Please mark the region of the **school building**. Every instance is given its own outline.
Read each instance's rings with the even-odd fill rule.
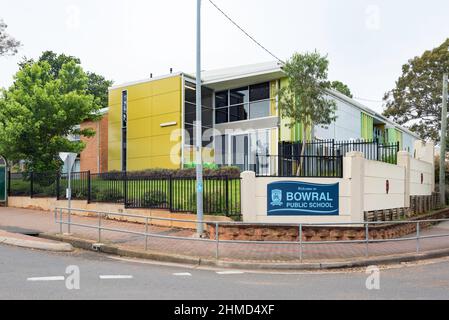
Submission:
[[[159,77],[114,86],[109,89],[109,109],[107,113],[107,133],[93,141],[98,145],[89,153],[99,153],[88,156],[91,165],[81,165],[81,170],[102,171],[131,171],[155,168],[179,168],[194,165],[194,122],[196,118],[196,100],[195,75],[179,72]],[[280,142],[295,142],[303,140],[300,123],[291,128],[285,125],[290,121],[279,116],[277,90],[285,85],[287,80],[278,62],[270,62],[257,64],[202,72],[202,99],[203,155],[205,163],[238,166],[244,171],[253,168],[249,165],[254,161],[254,155],[279,155]],[[330,90],[326,93],[337,104],[336,121],[326,128],[317,126],[307,133],[306,140],[322,140],[333,139],[337,141],[362,139],[373,140],[386,144],[398,143],[400,150],[404,150],[413,155],[415,142],[420,137],[358,102],[334,90]],[[268,171],[277,170],[274,165]],[[102,140],[102,147],[97,147]],[[103,158],[103,165],[98,161]],[[107,155],[99,155],[107,151]]]

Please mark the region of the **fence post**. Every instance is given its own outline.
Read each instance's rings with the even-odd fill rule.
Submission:
[[[90,169],[87,173],[88,177],[86,178],[88,179],[87,184],[88,191],[87,196],[87,203],[90,203],[91,201],[91,173]]]
[[[226,216],[228,216],[230,215],[229,204],[229,178],[230,177],[226,176],[225,183],[225,198],[226,212]]]
[[[102,218],[102,214],[101,212],[97,213],[99,214],[98,225],[98,243],[101,243],[101,226]]]
[[[11,194],[11,171],[9,167],[8,169],[8,196],[12,195]]]
[[[169,177],[169,208],[170,212],[173,212],[173,179],[171,175]]]
[[[60,173],[61,172],[57,171],[56,178],[56,200],[60,200]]]
[[[33,186],[34,174],[32,170],[30,173],[30,198],[33,198]]]
[[[216,260],[220,259],[219,258],[219,224],[220,223],[216,222],[215,231],[216,248]]]
[[[146,217],[145,228],[145,251],[149,250],[148,249],[148,217]]]
[[[128,188],[127,177],[127,172],[125,171],[123,176],[124,190],[124,207],[127,208],[128,200],[128,193],[127,186]]]
[[[369,255],[369,223],[366,223],[365,225],[366,241],[366,257],[370,256]]]
[[[417,255],[420,251],[420,223],[421,222],[417,221],[416,232],[416,238],[417,242],[416,245],[416,249]]]

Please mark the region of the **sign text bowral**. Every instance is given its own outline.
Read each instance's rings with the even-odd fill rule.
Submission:
[[[300,182],[275,182],[267,185],[267,212],[268,216],[302,216],[339,215],[339,183],[333,184],[319,184]]]

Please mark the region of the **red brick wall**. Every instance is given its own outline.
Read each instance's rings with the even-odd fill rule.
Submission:
[[[95,136],[90,138],[81,137],[81,140],[86,143],[86,147],[80,155],[80,167],[81,171],[91,171],[91,173],[99,173],[108,171],[108,115],[105,115],[99,122],[87,121],[81,124],[81,129],[91,128],[96,131]]]

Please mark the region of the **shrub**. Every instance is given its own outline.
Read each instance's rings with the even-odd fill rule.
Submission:
[[[93,192],[93,189],[92,191],[92,196],[96,198],[94,199],[101,202],[118,202],[123,201],[123,194],[111,189],[107,188]]]
[[[193,166],[192,168],[178,169],[150,169],[138,171],[127,172],[126,177],[131,180],[136,179],[148,178],[155,179],[168,179],[169,177],[180,178],[194,178],[196,175],[196,170]],[[210,177],[227,176],[230,178],[240,178],[240,169],[237,167],[223,167],[219,168],[215,165],[209,167],[205,167],[203,173],[205,177]],[[117,171],[113,171],[99,175],[99,178],[106,180],[123,180],[125,175],[121,172]]]
[[[160,207],[167,203],[167,196],[165,192],[158,190],[152,190],[154,191],[145,192],[143,198],[143,206],[147,208],[155,208]]]

